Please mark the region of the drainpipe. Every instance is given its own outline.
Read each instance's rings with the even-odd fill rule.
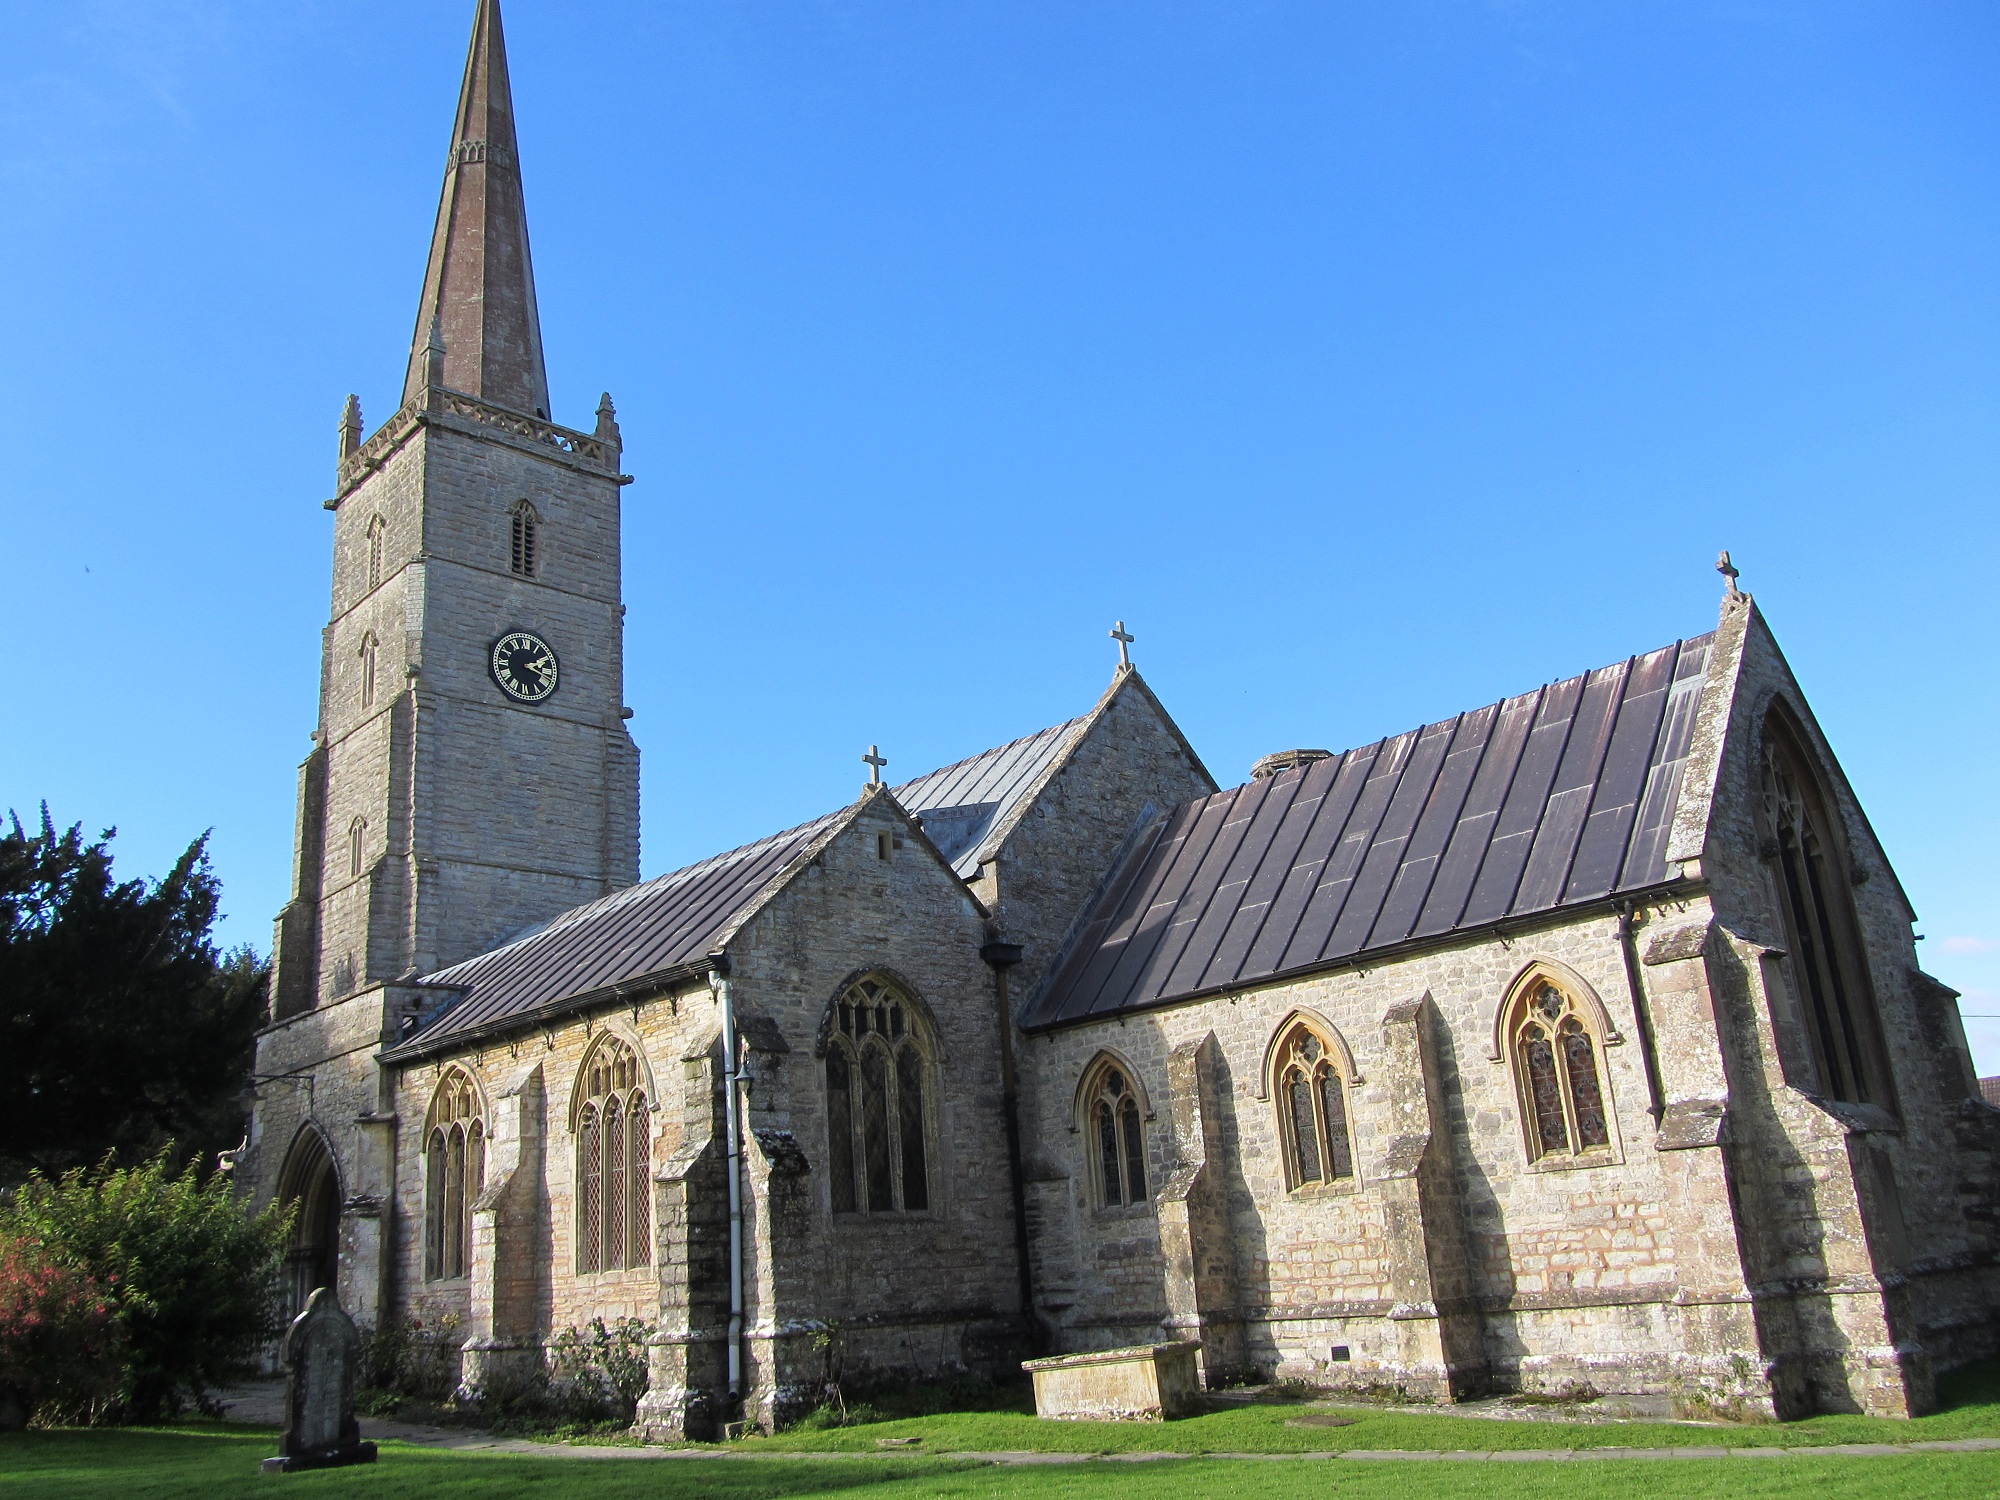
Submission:
[[[1023,1323],[1033,1352],[1041,1352],[1040,1324],[1035,1315],[1029,1240],[1026,1220],[1025,1181],[1021,1148],[1016,1067],[1012,1041],[1013,1031],[1008,979],[1009,970],[1022,960],[1022,946],[994,940],[981,947],[980,956],[994,970],[1003,1093],[1003,1116],[1007,1144],[1013,1208],[1018,1285]]]
[[[1649,1112],[1657,1128],[1663,1117],[1664,1107],[1656,1040],[1642,979],[1642,970],[1636,946],[1633,903],[1626,901],[1618,905],[1618,929],[1630,997],[1633,1004],[1649,1098]]]
[[[741,1400],[743,1392],[742,1344],[744,1320],[743,1266],[742,1141],[740,1111],[741,1060],[727,955],[717,954],[708,980],[720,1010],[724,1063],[728,1213],[728,1250],[730,1311],[727,1335],[728,1396],[733,1403]]]

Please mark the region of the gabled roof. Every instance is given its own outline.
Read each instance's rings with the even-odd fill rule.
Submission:
[[[744,922],[851,809],[844,809],[575,908],[506,945],[428,976],[422,982],[456,991],[415,1033],[386,1055],[393,1058],[418,1055],[693,972]],[[975,873],[980,840],[1038,785],[1047,769],[1061,758],[1084,721],[1079,718],[991,750],[890,789],[962,878]]]
[[[1359,959],[1373,952],[1660,885],[1671,877],[1663,857],[1713,640],[1712,633],[1181,806],[1162,820],[1109,885],[1024,1021],[1033,1028],[1105,1016]]]

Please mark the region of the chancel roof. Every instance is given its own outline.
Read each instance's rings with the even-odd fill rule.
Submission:
[[[1046,1027],[1124,1012],[1354,960],[1383,950],[1660,885],[1670,877],[1664,858],[1713,638],[1705,635],[1184,805],[1161,820],[1109,883],[1053,976],[1028,1009],[1024,1025]]]
[[[421,982],[453,990],[389,1056],[421,1054],[622,994],[648,992],[664,980],[693,973],[844,815],[843,810],[641,883],[575,909],[497,949],[428,976]],[[982,845],[1059,762],[1086,721],[1080,717],[893,787],[892,792],[963,878],[976,874]]]

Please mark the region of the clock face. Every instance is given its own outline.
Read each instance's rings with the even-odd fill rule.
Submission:
[[[490,667],[495,682],[509,698],[522,703],[538,703],[550,697],[558,685],[559,665],[553,650],[536,635],[516,630],[501,637],[492,647]]]

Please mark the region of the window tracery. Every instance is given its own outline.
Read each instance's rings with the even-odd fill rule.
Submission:
[[[1280,1127],[1289,1181],[1293,1188],[1331,1185],[1354,1180],[1354,1157],[1348,1097],[1352,1080],[1344,1075],[1334,1046],[1305,1020],[1295,1020],[1280,1043],[1273,1072]]]
[[[510,514],[510,570],[518,576],[534,577],[538,570],[539,518],[533,505],[524,500],[515,505]]]
[[[482,1187],[486,1133],[477,1086],[463,1068],[451,1067],[439,1080],[425,1122],[426,1189],[425,1274],[429,1280],[459,1278],[468,1274],[472,1252],[472,1207]]]
[[[1762,782],[1765,816],[1769,829],[1794,981],[1804,1008],[1809,1047],[1822,1090],[1836,1100],[1889,1106],[1891,1097],[1887,1065],[1837,835],[1809,759],[1775,712],[1765,726]]]
[[[636,1052],[619,1037],[607,1037],[589,1058],[580,1083],[581,1098],[575,1116],[577,1163],[576,1220],[578,1270],[585,1273],[643,1266],[650,1262],[651,1131],[649,1109]]]
[[[1107,1057],[1098,1060],[1084,1092],[1090,1170],[1098,1207],[1144,1206],[1150,1202],[1143,1112],[1135,1082],[1120,1063]]]
[[[366,820],[357,816],[350,824],[348,832],[348,861],[350,878],[359,878],[364,868]]]
[[[916,1005],[887,980],[874,975],[854,982],[836,1000],[825,1055],[828,1133],[828,1179],[834,1213],[920,1211],[929,1208],[929,1116],[933,1069],[932,1055]]]
[[[1611,1149],[1612,1141],[1601,1063],[1602,1045],[1591,1018],[1576,999],[1545,976],[1536,975],[1515,1003],[1510,1037],[1531,1158],[1574,1157]]]

